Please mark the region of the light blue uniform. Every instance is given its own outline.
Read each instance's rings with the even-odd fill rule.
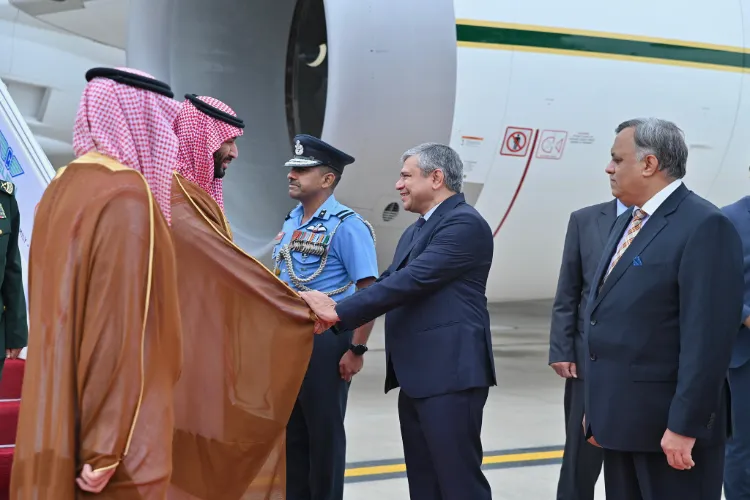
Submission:
[[[303,223],[303,208],[301,204],[294,208],[289,214],[283,224],[281,232],[277,236],[273,254],[276,275],[297,291],[316,290],[326,293],[337,302],[355,293],[357,281],[371,277],[375,279],[378,275],[374,236],[369,227],[353,210],[338,202],[332,194],[323,204],[309,222]],[[301,283],[296,280],[287,268],[287,258],[285,249],[287,249],[294,273]],[[321,270],[321,259],[325,259],[324,265]]]
[[[343,494],[346,460],[346,436],[344,423],[350,382],[343,380],[339,368],[340,359],[352,348],[353,331],[329,330],[315,336],[310,362],[286,429],[286,500],[343,500]],[[301,203],[288,214],[277,237],[273,252],[275,274],[293,289],[299,291],[317,290],[326,294],[338,302],[355,293],[357,281],[378,276],[374,236],[370,225],[351,209],[337,202],[332,193],[309,221],[303,221],[304,211]],[[351,156],[313,136],[302,134],[295,136],[294,156],[284,166],[296,170],[321,167],[329,168],[341,175],[345,166],[356,161]]]
[[[344,422],[350,382],[342,381],[338,363],[351,346],[353,331],[342,331],[337,334],[330,330],[315,336],[311,360],[287,427],[287,500],[343,500],[343,483],[346,458],[346,439]],[[326,293],[336,302],[355,293],[357,281],[378,275],[374,238],[368,225],[354,211],[339,203],[332,194],[308,222],[303,223],[303,208],[300,204],[288,214],[274,248],[275,274],[294,289],[300,291],[311,289]],[[289,272],[287,261],[292,262],[293,274]]]

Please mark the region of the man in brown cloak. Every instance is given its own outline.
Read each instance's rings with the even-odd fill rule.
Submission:
[[[223,212],[222,178],[228,165],[238,154],[234,140],[243,134],[244,124],[227,105],[211,97],[186,95],[174,124],[179,143],[178,165],[172,183],[172,230],[178,274],[178,286],[183,328],[183,370],[175,391],[174,468],[168,498],[172,500],[273,500],[285,498],[285,430],[312,351],[314,317],[304,301],[266,268],[233,243],[231,230]]]
[[[181,331],[173,248],[168,227],[170,220],[170,180],[176,162],[178,142],[171,126],[178,110],[169,86],[142,72],[128,69],[97,68],[90,70],[75,123],[73,143],[77,159],[61,169],[46,190],[38,206],[30,251],[29,274],[29,344],[11,483],[11,499],[66,500],[95,497],[110,500],[165,499],[172,469],[173,389],[181,370]]]

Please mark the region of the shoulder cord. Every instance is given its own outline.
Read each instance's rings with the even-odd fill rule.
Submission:
[[[313,274],[306,278],[299,278],[294,270],[289,248],[289,244],[285,244],[279,251],[276,258],[276,266],[278,267],[280,260],[283,258],[286,264],[286,268],[293,284],[299,289],[303,291],[313,291],[304,284],[309,283],[320,275],[325,267],[327,261],[328,249],[322,255],[318,269]],[[321,292],[330,297],[342,293],[352,286],[355,282],[351,281],[347,284],[329,292]],[[374,229],[370,223],[357,214],[354,214],[369,228],[374,243],[376,243],[376,237]],[[334,229],[330,236],[330,241],[333,242],[333,237],[339,226],[346,220],[342,218]]]

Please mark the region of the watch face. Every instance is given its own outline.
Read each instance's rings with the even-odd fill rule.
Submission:
[[[363,345],[353,345],[351,348],[352,352],[356,355],[362,355],[367,351],[367,347]]]

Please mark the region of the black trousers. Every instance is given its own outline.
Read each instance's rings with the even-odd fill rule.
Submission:
[[[491,488],[481,468],[483,457],[481,433],[484,406],[488,395],[488,387],[483,387],[426,398],[411,398],[401,389],[398,400],[398,410],[411,500],[492,500]]]
[[[604,472],[606,495],[607,500],[720,500],[722,495],[722,486],[725,446],[723,445],[694,448],[692,454],[695,467],[689,470],[678,470],[669,466],[666,456],[662,453],[639,453],[604,450]]]
[[[733,436],[727,441],[725,455],[724,488],[726,500],[750,500],[750,397],[750,361],[739,367],[729,369],[729,382],[732,395],[731,402],[732,408]]]
[[[287,473],[287,500],[342,500],[346,459],[346,437],[344,423],[350,384],[342,379],[339,372],[339,361],[351,344],[352,332],[341,332],[338,336],[329,330],[315,336],[313,350],[307,371],[287,427],[286,459]]]
[[[584,412],[585,390],[583,379],[566,379],[564,398],[564,413],[566,429],[566,438],[557,491],[557,500],[594,500],[596,483],[601,473],[603,460],[603,450],[586,442],[582,424]]]

